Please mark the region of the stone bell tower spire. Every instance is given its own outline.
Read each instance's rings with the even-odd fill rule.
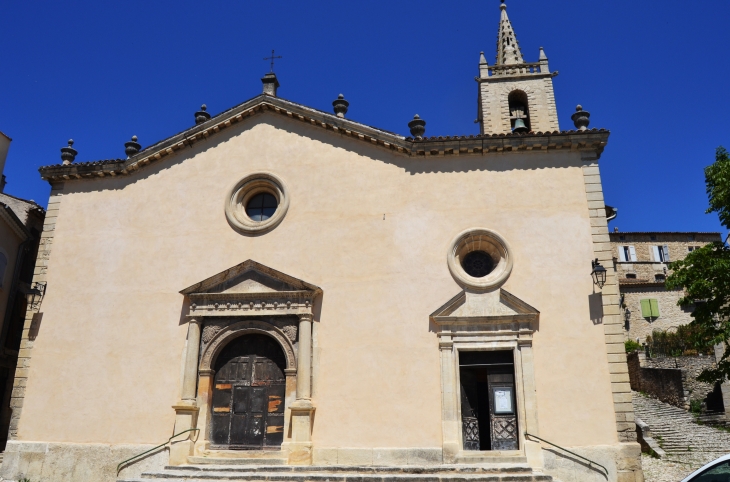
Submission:
[[[501,12],[497,43],[497,54],[496,65],[507,65],[524,63],[523,57],[513,28],[507,14],[507,8],[503,0],[500,6]]]
[[[475,79],[479,82],[478,121],[481,125],[481,134],[539,132],[546,132],[559,130],[552,80],[558,72],[551,73],[548,67],[548,59],[541,46],[538,62],[531,63],[525,62],[513,27],[507,14],[507,7],[502,0],[498,35],[496,65],[489,66],[482,51],[480,55],[479,68],[480,76]]]

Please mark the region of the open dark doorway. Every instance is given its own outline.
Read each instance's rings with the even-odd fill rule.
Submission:
[[[459,355],[461,394],[461,406],[464,450],[518,450],[518,425],[516,408],[513,351],[461,351]]]

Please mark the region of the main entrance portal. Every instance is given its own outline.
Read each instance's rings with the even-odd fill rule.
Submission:
[[[215,363],[215,375],[212,402],[212,419],[211,436],[212,448],[225,449],[279,449],[283,441],[285,389],[286,385],[284,371],[286,364],[284,353],[275,340],[269,336],[254,334],[241,336],[232,341],[222,350]]]
[[[459,356],[460,379],[461,385],[461,407],[464,450],[518,450],[518,427],[515,392],[513,351],[460,351]]]

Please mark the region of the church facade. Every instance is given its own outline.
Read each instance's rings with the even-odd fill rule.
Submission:
[[[577,130],[560,131],[547,57],[541,48],[538,63],[525,62],[503,4],[495,65],[480,57],[478,85],[481,135],[425,138],[425,122],[414,117],[409,138],[347,119],[347,101],[336,99],[330,114],[277,97],[277,76],[265,75],[262,94],[215,116],[201,109],[192,128],[143,149],[135,138],[126,144],[127,159],[78,163],[72,146],[62,149],[62,163],[40,168],[52,188],[33,282],[44,285],[44,297],[29,307],[14,384],[10,436],[0,473],[4,478],[48,481],[179,480],[208,470],[207,479],[259,480],[249,472],[288,468],[290,474],[325,473],[332,480],[354,474],[404,473],[522,475],[528,480],[643,481],[625,356],[623,328],[598,164],[610,133],[604,129],[588,129],[588,113],[578,109],[573,117]],[[597,285],[591,277],[591,260],[606,266],[606,281]]]

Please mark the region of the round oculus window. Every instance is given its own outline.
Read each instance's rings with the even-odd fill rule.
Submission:
[[[237,182],[229,191],[225,201],[225,215],[230,225],[242,234],[253,235],[259,235],[267,232],[276,227],[283,219],[288,209],[289,203],[288,191],[283,181],[271,173],[261,172],[249,175]]]
[[[479,291],[491,290],[500,286],[506,281],[511,272],[513,264],[513,256],[506,240],[498,233],[492,230],[484,228],[470,228],[460,233],[452,240],[447,253],[447,262],[449,270],[456,281],[466,288]]]
[[[462,267],[467,274],[476,278],[483,278],[493,271],[494,267],[494,263],[492,257],[484,251],[479,250],[470,252],[464,256],[462,263]]]
[[[273,216],[277,208],[278,204],[276,197],[268,192],[263,192],[254,195],[246,204],[246,215],[254,221],[263,221],[267,220]]]

